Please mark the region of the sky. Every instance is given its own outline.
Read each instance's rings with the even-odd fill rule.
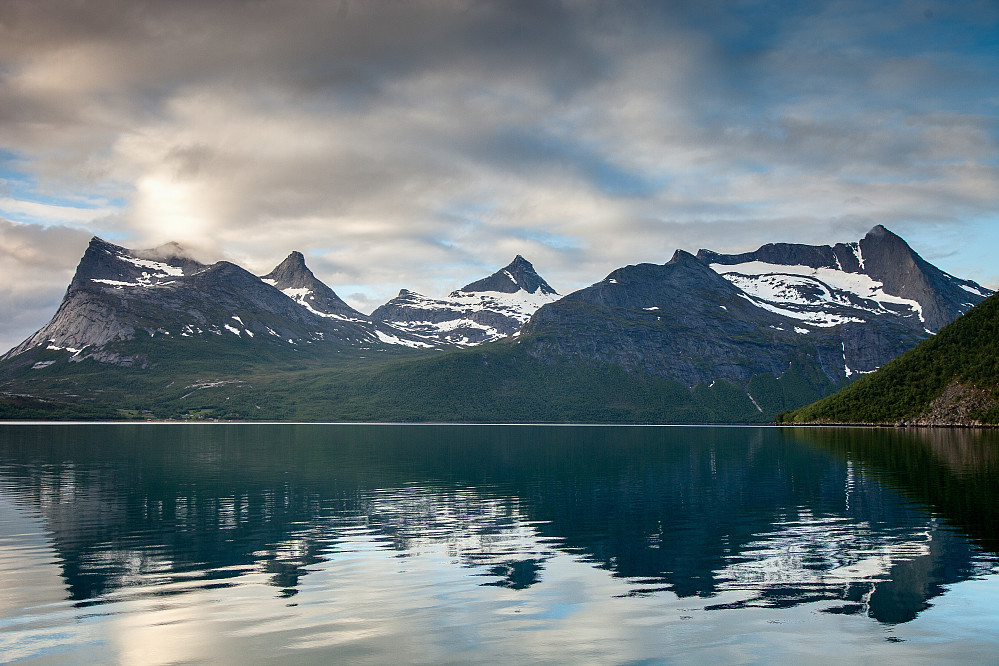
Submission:
[[[855,242],[878,223],[903,236],[924,258],[953,274],[999,288],[999,0],[829,1],[680,0],[655,2],[521,1],[139,0],[3,0],[0,4],[0,350],[19,342],[52,317],[89,239],[95,235],[135,249],[177,240],[205,262],[226,259],[262,275],[298,249],[314,273],[353,306],[367,313],[405,288],[436,297],[493,272],[521,253],[560,294],[590,285],[624,264],[667,261],[675,250],[749,251],[767,242]]]

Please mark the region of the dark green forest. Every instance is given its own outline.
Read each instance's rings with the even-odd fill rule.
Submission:
[[[133,419],[424,422],[733,423],[769,423],[779,411],[811,402],[832,390],[827,379],[803,360],[792,364],[782,377],[756,376],[744,386],[722,380],[691,388],[661,377],[627,371],[616,365],[581,361],[547,362],[535,359],[512,339],[459,351],[424,351],[376,347],[362,349],[320,344],[296,347],[222,344],[210,339],[129,341],[115,351],[137,358],[134,367],[119,367],[89,360],[67,363],[65,351],[41,350],[29,352],[16,364],[4,365],[0,379],[0,419]],[[34,368],[35,362],[56,361],[48,367]]]
[[[928,339],[871,374],[861,378],[840,391],[803,408],[779,414],[776,420],[781,423],[811,423],[815,422],[892,424],[919,417],[927,412],[932,402],[955,382],[970,387],[982,396],[983,405],[970,414],[971,419],[986,424],[999,424],[999,297],[994,295],[975,307]]]

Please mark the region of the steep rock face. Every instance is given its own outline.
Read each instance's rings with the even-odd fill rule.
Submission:
[[[442,344],[469,346],[496,340],[515,334],[538,308],[559,298],[554,289],[540,276],[526,259],[518,255],[509,265],[487,277],[469,284],[442,299],[433,299],[405,289],[401,290],[398,296],[375,310],[370,317],[405,331]]]
[[[318,279],[306,265],[304,255],[294,250],[287,258],[261,280],[277,289],[312,314],[332,322],[340,322],[363,331],[365,335],[362,341],[370,339],[383,343],[418,348],[434,347],[437,341],[419,336],[363,314],[348,305],[327,285]]]
[[[12,357],[28,349],[42,345],[64,348],[77,352],[87,347],[97,347],[116,340],[131,339],[142,326],[141,317],[129,315],[132,304],[129,295],[136,290],[165,293],[181,278],[192,276],[207,267],[176,252],[174,247],[166,248],[174,251],[158,256],[155,250],[146,251],[139,255],[96,237],[89,244],[56,314],[44,327],[7,353],[4,358]],[[160,326],[153,326],[150,330],[154,331]]]
[[[963,280],[950,275],[925,261],[907,245],[905,241],[879,224],[859,242],[860,255],[863,259],[862,271],[884,285],[883,289],[887,293],[918,302],[921,307],[921,314],[927,328],[935,332],[984,299],[993,292],[970,280]]]
[[[919,331],[932,334],[993,292],[971,281],[951,276],[922,259],[898,236],[878,224],[858,243],[815,246],[788,244],[768,244],[749,254],[724,255],[701,249],[696,257],[742,290],[759,305],[813,326],[831,326],[848,323],[861,323],[884,317],[894,317]]]
[[[261,280],[275,287],[307,309],[321,316],[333,316],[356,321],[365,321],[369,320],[363,314],[347,305],[329,286],[318,280],[305,263],[304,257],[300,252],[294,251],[270,273],[261,277]]]
[[[696,257],[680,250],[666,265],[645,264],[618,269],[602,281],[539,309],[521,331],[522,342],[540,360],[567,356],[617,364],[679,381],[691,386],[723,379],[742,383],[758,373],[779,376],[794,361],[806,361],[819,369],[831,382],[876,369],[936,330],[947,316],[955,317],[991,293],[979,285],[950,276],[922,260],[899,238],[882,227],[876,227],[859,243],[818,246],[771,244],[749,253],[727,256],[701,249]]]

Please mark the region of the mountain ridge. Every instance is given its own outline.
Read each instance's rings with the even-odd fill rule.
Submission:
[[[936,331],[930,327],[955,318],[991,292],[971,281],[954,278],[921,259],[902,239],[878,224],[858,243],[817,246],[794,244],[767,244],[752,252],[728,255],[701,249],[696,255],[678,249],[667,264],[640,264],[616,269],[603,280],[540,309],[520,333],[535,357],[546,361],[562,355],[592,361],[617,363],[631,369],[662,376],[690,386],[722,379],[743,383],[760,372],[776,376],[804,353],[832,384],[874,370]]]
[[[485,278],[472,282],[442,298],[431,298],[403,288],[397,296],[373,311],[371,316],[413,334],[445,344],[469,346],[496,341],[508,336],[517,334],[538,308],[559,298],[559,294],[537,273],[531,263],[518,254],[508,265]]]
[[[86,250],[55,316],[41,329],[1,357],[6,360],[35,347],[69,350],[76,361],[89,356],[104,362],[128,365],[144,362],[127,354],[102,353],[103,346],[128,341],[139,335],[193,337],[211,335],[225,335],[295,345],[329,340],[345,344],[384,344],[389,335],[379,336],[372,323],[344,316],[329,317],[308,308],[236,264],[222,260],[208,266],[175,252],[168,257],[149,250],[133,251],[94,236]],[[331,303],[340,300],[329,289]]]
[[[261,279],[231,263],[200,264],[177,246],[136,252],[94,239],[54,319],[0,364],[0,402],[51,401],[79,414],[94,414],[100,404],[134,417],[134,404],[159,417],[336,420],[416,420],[695,422],[768,423],[777,413],[809,403],[877,369],[933,334],[934,317],[965,312],[992,291],[934,268],[888,230],[876,227],[859,242],[822,246],[772,244],[737,255],[677,250],[665,264],[645,263],[618,268],[598,282],[562,297],[546,290],[530,263],[519,255],[505,268],[464,288],[517,287],[513,292],[456,290],[449,298],[434,300],[404,289],[397,298],[411,301],[403,317],[366,316],[350,308],[306,267],[304,256],[294,251]],[[487,318],[506,319],[513,331],[505,335]],[[42,404],[39,413],[69,413]],[[104,337],[79,347],[90,332]]]
[[[293,251],[269,273],[259,278],[264,282],[275,287],[307,309],[321,316],[338,316],[359,321],[367,319],[365,315],[350,306],[339,297],[333,289],[318,279],[306,265],[304,256],[301,252]]]

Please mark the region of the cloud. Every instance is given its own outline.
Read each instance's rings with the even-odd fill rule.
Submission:
[[[70,222],[83,224],[113,215],[117,211],[112,208],[95,208],[59,205],[21,200],[8,197],[0,197],[0,208],[10,213],[42,223]]]
[[[66,227],[19,224],[0,218],[0,272],[5,278],[0,284],[0,311],[5,315],[0,320],[0,350],[5,351],[19,343],[54,314],[89,240],[88,232]]]
[[[69,5],[49,0],[0,4],[0,154],[20,188],[4,194],[0,214],[24,222],[79,226],[139,248],[174,240],[266,273],[294,248],[303,251],[316,273],[365,311],[404,288],[439,295],[497,269],[517,254],[526,255],[560,292],[601,279],[616,266],[668,259],[675,248],[752,249],[766,241],[831,242],[856,239],[877,222],[908,237],[926,238],[928,247],[957,252],[952,265],[967,265],[959,250],[964,234],[942,234],[946,248],[935,248],[932,233],[943,225],[969,232],[987,221],[999,203],[999,52],[989,46],[999,22],[996,6],[973,2],[934,5],[837,1],[778,7],[747,2],[134,2]],[[17,273],[25,285],[48,277],[27,269]]]

